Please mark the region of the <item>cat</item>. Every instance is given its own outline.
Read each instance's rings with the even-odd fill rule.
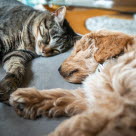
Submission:
[[[9,95],[21,85],[25,72],[25,64],[36,57],[41,56],[52,56],[66,51],[72,47],[77,39],[80,39],[80,36],[76,34],[70,26],[68,22],[65,18],[66,11],[66,7],[61,7],[51,14],[48,10],[42,11],[36,10],[31,7],[25,5],[15,0],[1,0],[0,3],[0,59],[2,60],[3,66],[6,72],[6,76],[0,81],[0,101],[7,102],[9,98]]]
[[[136,37],[118,32],[113,32],[103,30],[95,32],[92,32],[82,37],[81,40],[77,41],[71,54],[62,64],[60,68],[60,72],[63,77],[69,82],[78,83],[84,80],[82,88],[78,88],[74,90],[60,89],[59,87],[58,89],[44,90],[40,91],[34,88],[20,88],[16,91],[12,93],[10,99],[10,103],[13,107],[18,115],[25,118],[30,119],[34,119],[40,116],[57,117],[64,116],[74,116],[69,119],[61,123],[49,136],[136,136],[136,68]]]

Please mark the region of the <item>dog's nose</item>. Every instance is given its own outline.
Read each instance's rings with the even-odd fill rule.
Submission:
[[[58,69],[59,73],[61,70],[61,65]]]

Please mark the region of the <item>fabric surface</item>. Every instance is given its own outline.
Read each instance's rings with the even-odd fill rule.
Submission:
[[[87,29],[92,31],[93,30],[98,30],[103,29],[114,30],[126,33],[128,34],[132,34],[132,35],[136,34],[136,18],[133,20],[118,19],[116,18],[110,18],[106,16],[97,16],[99,17],[95,17],[87,19],[85,25],[86,23],[86,27]]]
[[[68,57],[71,51],[67,52],[53,57],[45,58],[47,57],[41,57],[37,58],[28,64],[27,68],[26,69],[26,75],[22,87],[35,87],[42,90],[43,89],[62,88],[69,89],[73,89],[78,87],[82,85],[73,84],[66,82],[60,75],[58,71],[59,66],[60,66],[64,59]],[[46,118],[46,117],[35,120],[27,120],[17,116],[14,110],[10,107],[4,104],[0,103],[0,136],[41,136],[46,135],[50,132],[54,130],[57,125],[63,120],[67,118],[58,118],[52,119]],[[0,70],[0,79],[2,79],[5,73],[1,65]]]

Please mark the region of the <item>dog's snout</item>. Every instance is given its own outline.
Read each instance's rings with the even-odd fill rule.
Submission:
[[[58,69],[59,73],[61,70],[61,65]]]

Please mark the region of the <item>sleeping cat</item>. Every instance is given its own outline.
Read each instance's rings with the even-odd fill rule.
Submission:
[[[0,3],[0,58],[2,61],[4,68],[6,72],[6,76],[0,82],[0,101],[6,102],[9,98],[9,95],[21,85],[24,76],[25,70],[25,64],[29,61],[38,56],[52,56],[63,52],[67,50],[72,47],[76,39],[80,38],[72,29],[69,24],[65,18],[66,8],[62,7],[57,10],[53,13],[51,13],[48,11],[39,11],[34,9],[14,0],[1,0]]]

